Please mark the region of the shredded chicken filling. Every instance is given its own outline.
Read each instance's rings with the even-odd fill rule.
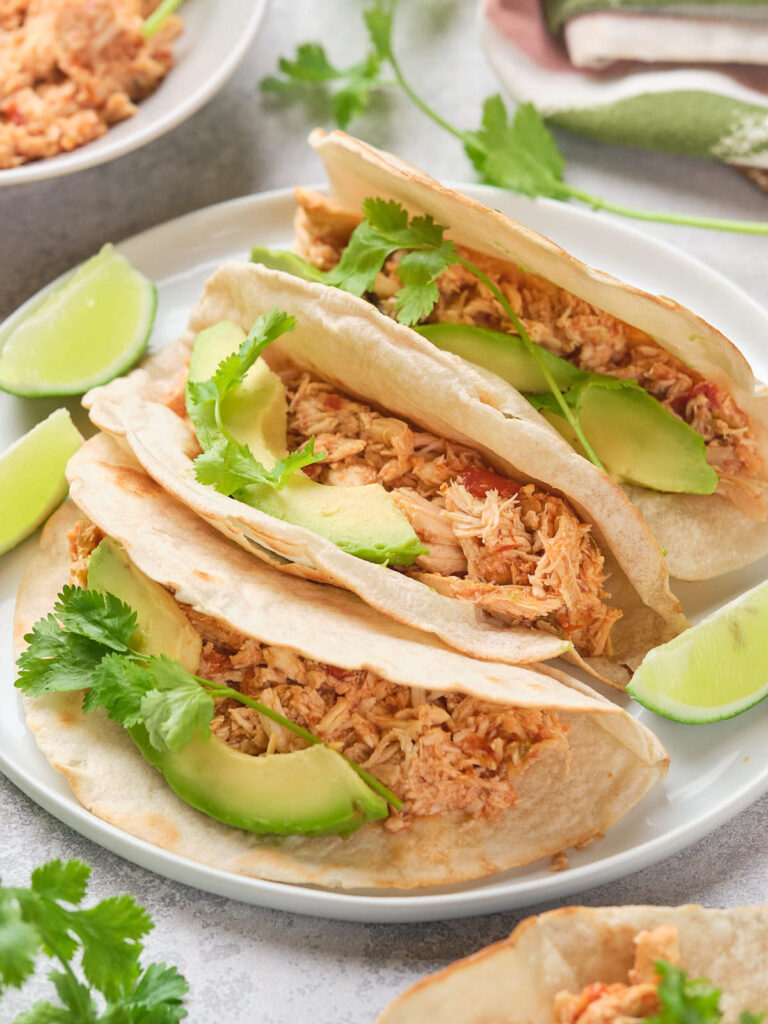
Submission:
[[[515,778],[548,747],[561,756],[566,771],[568,759],[567,729],[554,711],[505,707],[457,692],[441,694],[392,683],[367,670],[347,670],[310,660],[283,647],[263,644],[230,630],[188,606],[180,605],[204,641],[197,675],[214,682],[221,682],[259,701],[307,729],[369,771],[403,800],[403,811],[390,814],[385,827],[395,831],[406,826],[410,815],[426,816],[451,811],[492,819],[516,803]],[[238,751],[251,755],[293,752],[308,746],[301,737],[233,699],[216,700],[212,732]],[[96,527],[82,519],[69,531],[71,582],[85,587],[88,559],[104,534]]]
[[[555,996],[554,1016],[556,1024],[634,1024],[658,1013],[661,1009],[658,993],[659,978],[654,965],[660,959],[679,967],[680,959],[676,926],[662,925],[652,930],[639,933],[635,939],[635,966],[629,971],[628,984],[620,983],[605,984],[598,982],[587,986],[578,994],[562,992]]]
[[[314,435],[316,450],[326,452],[324,460],[306,469],[309,476],[325,485],[354,486],[379,483],[389,490],[429,553],[421,556],[405,572],[445,595],[469,602],[507,624],[524,621],[570,638],[579,651],[589,656],[610,652],[610,630],[622,612],[606,605],[604,558],[591,534],[590,527],[580,521],[566,501],[531,484],[520,485],[491,471],[478,452],[376,411],[336,391],[330,384],[294,370],[281,373],[289,403],[287,440],[291,448],[299,447]]]
[[[725,389],[706,379],[655,342],[647,334],[594,307],[547,280],[508,263],[459,247],[460,254],[477,265],[501,290],[535,342],[582,369],[637,382],[675,416],[689,424],[705,439],[707,459],[719,475],[718,493],[755,518],[765,519],[768,511],[763,475],[763,461],[748,418]],[[338,262],[359,219],[324,197],[300,188],[296,190],[299,207],[296,225],[299,250],[314,265],[326,271]],[[458,263],[448,268],[438,279],[439,301],[425,322],[460,323],[514,333],[513,326],[489,288]],[[400,253],[394,253],[386,262],[368,298],[385,314],[394,316],[394,296],[400,285],[397,269]]]

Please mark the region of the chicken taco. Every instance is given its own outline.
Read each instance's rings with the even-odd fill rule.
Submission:
[[[678,633],[687,623],[669,587],[662,552],[636,509],[609,477],[577,456],[516,391],[498,379],[489,383],[473,369],[351,295],[252,264],[229,264],[214,273],[191,317],[188,333],[141,368],[85,396],[94,423],[125,441],[141,464],[167,490],[245,548],[284,571],[350,589],[380,611],[477,657],[517,664],[538,662],[568,652],[620,686],[650,648]]]
[[[594,840],[627,811],[666,773],[667,755],[651,733],[617,707],[561,673],[476,661],[377,613],[349,592],[288,577],[253,559],[164,492],[112,438],[97,434],[70,461],[71,499],[50,520],[18,596],[15,630],[28,724],[44,754],[66,776],[84,807],[126,832],[185,857],[244,875],[334,887],[416,888],[480,878]]]
[[[622,484],[665,549],[671,574],[686,579],[706,579],[742,566],[768,552],[768,397],[739,351],[714,328],[671,299],[641,292],[576,260],[552,242],[501,214],[440,185],[418,170],[341,133],[315,131],[310,141],[325,162],[331,189],[330,197],[297,188],[296,256],[255,249],[253,259],[361,294],[385,314],[412,326],[435,345],[471,361],[512,384],[578,450],[603,467]]]
[[[509,937],[417,983],[380,1015],[376,1024],[415,1024],[432,1019],[449,1024],[624,1024],[650,1019],[675,1024],[704,1018],[713,1023],[756,1024],[763,1019],[768,1002],[768,975],[759,967],[768,939],[768,906],[720,910],[688,905],[679,907],[633,906],[610,908],[565,907],[524,920]]]

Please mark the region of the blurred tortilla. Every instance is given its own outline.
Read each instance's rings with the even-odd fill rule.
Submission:
[[[638,933],[667,923],[677,926],[682,966],[691,978],[704,977],[724,991],[721,1003],[725,1024],[736,1021],[742,1011],[762,1012],[768,1005],[768,975],[761,966],[768,943],[768,905],[722,910],[689,905],[680,907],[630,906],[613,908],[565,907],[524,920],[508,938],[427,977],[399,997],[377,1019],[377,1024],[421,1024],[432,1019],[451,1024],[552,1024],[554,995],[563,990],[576,994],[591,983],[627,982],[627,973],[634,963],[634,938]]]

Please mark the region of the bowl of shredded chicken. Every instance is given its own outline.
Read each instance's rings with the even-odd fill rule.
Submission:
[[[0,0],[0,170],[74,150],[104,135],[111,126],[135,115],[139,103],[155,91],[173,66],[173,42],[183,28],[180,18],[170,15],[148,39],[141,29],[159,0]]]
[[[260,25],[267,0],[230,0],[225,18],[213,0],[184,4],[179,15],[162,13],[148,22],[161,0],[0,0],[0,186],[26,182],[84,169],[129,152],[175,127],[208,100],[223,84],[245,54]]]

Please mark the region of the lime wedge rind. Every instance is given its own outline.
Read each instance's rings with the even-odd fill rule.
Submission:
[[[0,326],[0,390],[22,397],[64,397],[83,393],[92,387],[105,383],[129,369],[146,350],[157,311],[157,291],[155,285],[129,265],[127,260],[110,245],[106,245],[96,256],[58,278],[30,299]],[[126,289],[130,289],[131,325],[123,343],[114,344],[114,331],[108,333],[109,346],[117,352],[107,363],[79,372],[77,358],[87,352],[88,360],[92,365],[97,350],[91,337],[88,349],[78,348],[79,336],[68,337],[66,326],[68,304],[75,305],[74,314],[82,316],[84,305],[93,306],[94,288],[98,289],[99,276],[113,274],[117,267],[124,277]],[[51,361],[45,359],[45,344],[30,360],[28,343],[38,328],[49,336],[48,349],[53,352],[52,341],[58,347],[60,333],[64,353],[73,355],[64,372],[50,370]],[[59,333],[51,330],[51,324],[64,323]],[[97,316],[92,318],[91,329],[99,322]],[[114,276],[108,284],[114,290]],[[24,339],[25,345],[17,343],[20,337]]]
[[[66,463],[84,441],[65,409],[58,409],[24,435],[0,456],[0,555],[9,551],[29,536],[65,498],[68,490],[65,475]]]
[[[669,697],[660,700],[658,694],[651,694],[641,686],[636,687],[631,683],[627,688],[627,693],[645,708],[665,718],[684,724],[701,724],[714,723],[735,717],[755,706],[768,696],[768,681],[764,686],[747,697],[715,708],[696,707]]]

